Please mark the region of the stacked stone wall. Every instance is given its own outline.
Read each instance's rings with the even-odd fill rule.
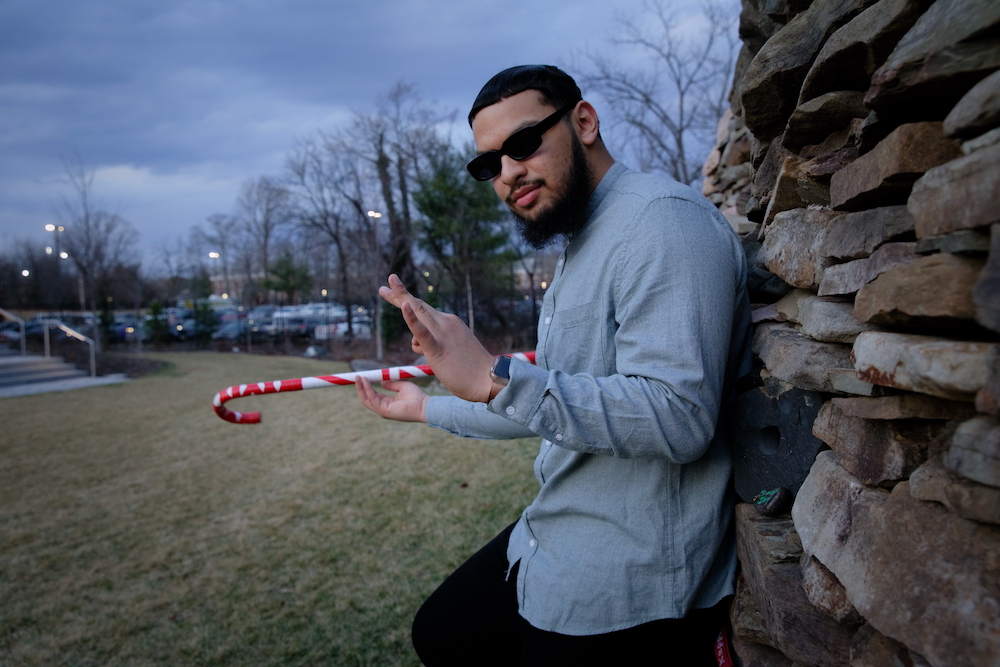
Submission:
[[[983,0],[744,0],[739,31],[745,43],[737,65],[731,111],[720,122],[716,146],[705,165],[703,190],[742,235],[750,262],[757,386],[742,395],[727,426],[736,430],[737,531],[741,573],[732,614],[736,649],[746,666],[1000,665],[1000,1]],[[783,494],[757,495],[781,487]]]

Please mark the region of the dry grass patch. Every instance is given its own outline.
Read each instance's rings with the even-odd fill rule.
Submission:
[[[123,385],[0,400],[0,663],[12,665],[418,665],[409,643],[409,624],[418,605],[450,570],[516,517],[537,489],[530,473],[537,440],[485,443],[461,440],[425,426],[385,422],[361,408],[351,387],[234,400],[229,405],[241,411],[262,410],[264,423],[254,426],[228,424],[214,416],[209,402],[216,391],[236,383],[342,372],[344,365],[294,358],[199,353],[149,355],[172,363],[168,369]]]

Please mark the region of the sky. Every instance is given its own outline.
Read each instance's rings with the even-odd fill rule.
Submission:
[[[56,222],[60,200],[72,196],[65,165],[78,162],[94,173],[93,194],[98,205],[127,219],[138,232],[145,261],[154,261],[157,248],[174,243],[213,213],[232,213],[240,185],[262,175],[279,175],[297,140],[345,125],[355,111],[373,111],[379,99],[400,81],[412,84],[424,100],[464,115],[482,84],[503,68],[524,63],[553,63],[578,76],[587,52],[608,52],[617,20],[640,15],[643,0],[540,0],[534,3],[440,0],[170,0],[155,3],[130,0],[3,0],[0,4],[0,253],[26,238],[43,244],[52,240],[44,225]],[[695,0],[672,1],[679,19],[693,21],[698,14]]]

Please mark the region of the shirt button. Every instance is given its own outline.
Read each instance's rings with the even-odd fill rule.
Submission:
[[[537,544],[536,540],[532,539],[530,540],[529,541],[529,547],[534,548]]]
[[[544,320],[544,324],[546,324],[547,325],[551,323],[551,317],[546,317]]]
[[[511,406],[508,406],[505,411],[507,415],[514,415],[516,411],[515,407]]]
[[[561,442],[563,439],[563,434],[559,433],[560,434],[556,434],[555,438],[556,440]]]

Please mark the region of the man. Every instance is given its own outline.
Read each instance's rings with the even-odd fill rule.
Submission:
[[[456,316],[440,313],[409,294],[395,275],[379,293],[400,309],[413,335],[413,349],[425,355],[435,374],[456,397],[430,397],[408,382],[383,382],[394,396],[377,393],[367,381],[357,385],[362,403],[383,417],[427,423],[459,435],[478,438],[543,437],[535,468],[541,491],[519,520],[457,570],[425,603],[414,622],[413,641],[425,665],[714,664],[712,646],[725,618],[725,598],[732,593],[735,558],[731,532],[730,461],[727,444],[716,428],[722,406],[749,365],[746,350],[749,315],[745,284],[745,255],[727,222],[702,196],[675,182],[635,172],[614,161],[601,140],[597,114],[568,75],[552,66],[524,66],[503,71],[485,85],[468,116],[479,154],[468,166],[475,179],[488,180],[518,220],[525,238],[538,248],[560,235],[569,240],[543,302],[538,330],[537,367],[505,356],[495,361]]]

